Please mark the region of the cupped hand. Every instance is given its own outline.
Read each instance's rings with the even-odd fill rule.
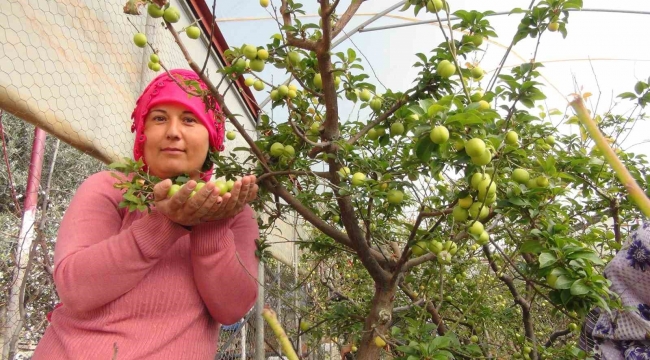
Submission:
[[[192,191],[196,188],[197,184],[193,179],[188,182],[170,198],[167,197],[173,182],[169,178],[156,184],[153,189],[154,197],[154,202],[156,210],[164,215],[174,222],[186,226],[192,226],[201,223],[206,216],[210,215],[216,204],[223,204],[224,202],[213,182],[208,182],[193,196],[191,196]]]
[[[256,182],[256,177],[253,175],[248,175],[235,182],[231,191],[225,194],[221,202],[215,202],[209,212],[201,218],[206,221],[213,221],[230,218],[238,214],[244,209],[245,205],[255,199],[259,188]]]

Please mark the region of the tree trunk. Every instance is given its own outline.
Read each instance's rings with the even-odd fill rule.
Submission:
[[[374,337],[381,335],[387,339],[388,327],[390,323],[397,286],[394,284],[390,285],[384,284],[376,284],[376,289],[375,294],[372,300],[372,305],[371,310],[365,321],[363,333],[357,357],[358,360],[379,360],[382,349],[375,345]]]

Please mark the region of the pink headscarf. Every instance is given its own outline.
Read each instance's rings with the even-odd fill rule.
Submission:
[[[206,112],[206,105],[200,97],[190,96],[174,82],[167,73],[163,73],[150,82],[136,102],[136,106],[132,114],[133,123],[131,128],[131,132],[136,132],[136,138],[134,142],[133,153],[135,161],[142,158],[146,168],[146,159],[144,159],[144,144],[146,140],[144,133],[144,127],[145,119],[152,107],[165,103],[172,103],[182,105],[188,108],[194,115],[198,117],[209,133],[209,142],[211,151],[224,151],[224,118],[218,104],[214,103],[216,111],[210,110]],[[186,86],[185,81],[197,81],[202,89],[208,89],[205,84],[194,71],[182,69],[174,69],[169,72],[181,85]],[[201,174],[201,178],[207,182],[210,178],[213,170],[212,165],[209,170]],[[195,88],[189,84],[188,90],[195,92]]]

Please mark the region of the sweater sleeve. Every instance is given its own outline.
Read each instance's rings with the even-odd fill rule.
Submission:
[[[58,294],[65,306],[75,312],[85,312],[94,310],[116,299],[134,288],[157,262],[164,253],[181,237],[190,232],[154,210],[134,221],[128,228],[122,229],[122,215],[118,205],[121,200],[121,192],[112,186],[117,181],[106,171],[92,175],[80,187],[74,196],[61,222],[55,247],[55,259],[54,280]]]
[[[206,223],[195,227],[191,235],[191,249],[192,263],[195,281],[199,292],[211,316],[218,322],[222,324],[233,324],[245,315],[254,305],[257,295],[258,260],[255,254],[256,250],[255,240],[259,238],[259,229],[252,209],[247,205],[241,213],[230,219]]]

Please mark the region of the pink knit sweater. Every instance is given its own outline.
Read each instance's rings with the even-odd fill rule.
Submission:
[[[53,311],[52,320],[34,353],[33,360],[112,359],[116,344],[118,360],[137,359],[212,359],[217,350],[219,324],[231,324],[243,317],[254,304],[257,294],[258,261],[254,253],[259,232],[252,208],[248,207],[234,218],[194,226],[191,232],[156,212],[131,212],[118,208],[122,192],[112,187],[116,180],[106,171],[90,176],[77,191],[62,221],[55,248],[54,282],[63,306]]]

